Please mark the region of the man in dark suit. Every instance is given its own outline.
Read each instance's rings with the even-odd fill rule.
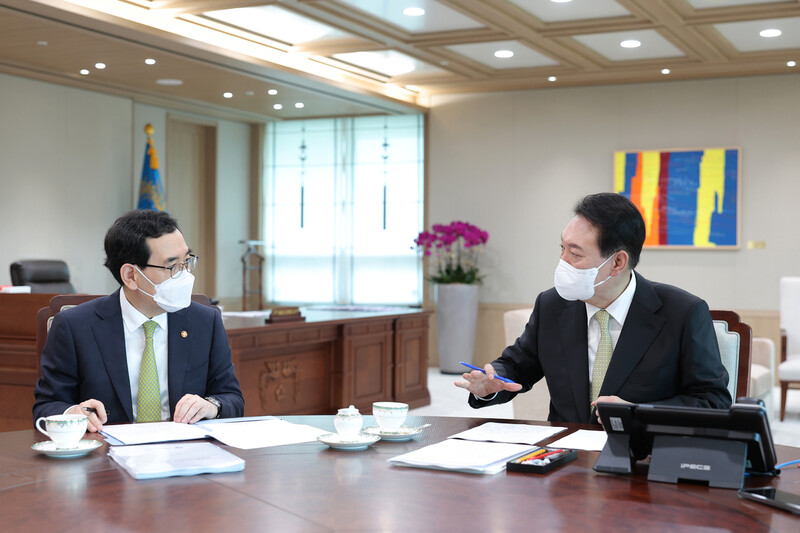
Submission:
[[[168,420],[190,424],[208,418],[243,416],[244,402],[231,360],[231,352],[219,311],[190,301],[197,258],[187,246],[175,220],[165,212],[139,210],[128,213],[116,220],[105,236],[106,266],[121,286],[118,291],[55,314],[41,358],[42,375],[35,388],[34,418],[65,413],[88,414],[90,431],[99,431],[103,424]]]
[[[701,299],[673,286],[651,282],[634,272],[645,238],[645,223],[635,205],[622,195],[602,193],[586,197],[576,205],[574,217],[562,232],[560,261],[555,274],[555,287],[539,295],[530,319],[522,335],[482,372],[476,370],[466,374],[456,385],[470,391],[469,404],[476,408],[510,401],[518,392],[528,391],[540,379],[545,378],[551,395],[549,421],[587,423],[595,422],[591,412],[597,402],[624,402],[720,408],[728,408],[732,401],[727,388],[728,375],[721,362],[717,341],[707,304]],[[515,383],[505,383],[494,378],[495,374],[508,378]]]

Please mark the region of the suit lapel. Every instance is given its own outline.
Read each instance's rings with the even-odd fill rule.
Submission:
[[[133,421],[131,394],[126,352],[125,339],[118,291],[102,299],[96,310],[97,319],[92,326],[92,330],[107,373],[110,381],[125,412],[129,421]]]
[[[569,382],[578,415],[586,418],[583,422],[588,422],[590,412],[589,405],[588,352],[586,307],[584,303],[580,301],[568,302],[558,315],[558,320],[562,338],[562,344],[564,351],[564,358],[568,370]]]
[[[604,382],[600,392],[601,395],[617,395],[628,377],[644,355],[665,324],[665,319],[655,314],[662,304],[651,283],[639,275],[635,273],[637,285],[632,302],[606,374]]]
[[[188,315],[188,308],[168,314],[168,381],[170,412],[172,414],[177,403],[183,395],[185,374],[190,350],[191,336],[191,326],[192,322]]]

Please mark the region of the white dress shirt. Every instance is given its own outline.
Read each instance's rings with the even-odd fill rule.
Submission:
[[[153,339],[153,345],[161,394],[161,420],[170,420],[170,413],[168,387],[168,342],[167,327],[168,321],[166,312],[149,319],[130,304],[125,295],[124,290],[120,290],[120,303],[122,314],[129,377],[134,421],[137,415],[138,382],[142,357],[145,344],[145,335],[142,325],[149,320],[155,321],[158,325],[154,332]]]
[[[611,337],[612,347],[615,348],[632,302],[636,287],[636,276],[631,271],[631,279],[623,293],[605,309],[610,314],[609,325],[609,330]],[[600,308],[585,302],[587,317],[588,352],[589,372],[589,381],[591,382],[594,363],[600,340],[600,326],[598,320],[593,316]]]

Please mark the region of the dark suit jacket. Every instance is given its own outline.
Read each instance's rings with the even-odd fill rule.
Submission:
[[[33,418],[61,413],[69,407],[91,398],[101,401],[111,413],[107,423],[133,423],[132,403],[119,294],[117,290],[111,295],[95,299],[55,315],[41,358],[42,375],[36,384]],[[231,360],[231,352],[219,312],[213,308],[193,302],[188,308],[168,314],[168,381],[170,412],[172,413],[181,397],[188,393],[219,398],[221,405],[221,417],[243,416],[244,402]]]
[[[662,404],[701,407],[726,408],[732,404],[727,388],[728,374],[721,362],[717,341],[707,304],[702,300],[676,287],[648,281],[637,273],[635,293],[599,395],[614,395],[634,403]],[[596,423],[596,419],[591,420],[586,307],[583,301],[565,301],[554,288],[538,295],[532,315],[522,335],[492,363],[498,374],[509,378],[523,386],[522,392],[528,391],[542,376],[546,379],[551,397],[549,420],[563,422]],[[503,391],[490,401],[482,401],[469,394],[469,404],[475,408],[510,401],[516,394]]]

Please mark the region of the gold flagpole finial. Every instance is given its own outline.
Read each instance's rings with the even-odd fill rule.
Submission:
[[[149,123],[145,125],[144,130],[144,131],[148,137],[152,135],[154,131],[154,128],[151,123],[150,125]]]

